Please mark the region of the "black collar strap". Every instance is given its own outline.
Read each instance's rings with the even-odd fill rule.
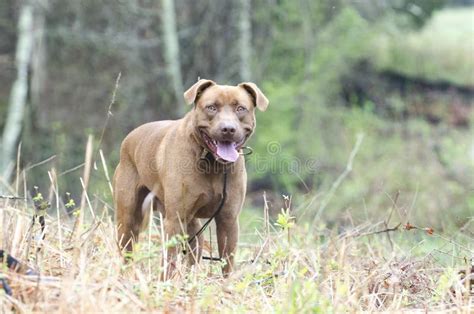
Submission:
[[[207,227],[212,221],[218,215],[222,209],[226,200],[227,194],[227,172],[225,167],[224,166],[223,177],[223,185],[222,196],[219,204],[217,208],[213,214],[202,226],[194,235],[189,238],[187,242],[188,246],[190,246],[193,242],[198,237],[204,232]],[[201,257],[204,259],[215,261],[221,261],[223,260],[221,258],[204,256]],[[182,254],[187,254],[187,251],[185,247]]]

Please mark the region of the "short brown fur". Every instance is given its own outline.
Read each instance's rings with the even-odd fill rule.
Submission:
[[[194,104],[194,108],[181,119],[147,123],[133,130],[123,141],[120,153],[120,161],[114,176],[114,199],[119,240],[122,248],[132,250],[133,242],[137,242],[140,231],[147,223],[150,204],[144,202],[151,191],[156,210],[161,210],[164,217],[164,227],[167,237],[184,233],[192,236],[200,229],[201,225],[198,218],[210,218],[217,208],[222,196],[223,182],[223,167],[228,167],[227,198],[222,210],[216,217],[217,234],[219,254],[227,262],[223,269],[225,275],[234,268],[234,256],[238,239],[238,218],[245,196],[247,178],[244,159],[241,155],[235,162],[229,165],[224,165],[211,158],[206,169],[200,166],[203,151],[207,146],[203,139],[202,131],[213,139],[230,139],[244,143],[250,137],[255,127],[255,108],[265,110],[268,105],[268,100],[254,83],[243,83],[236,86],[221,86],[209,80],[200,80],[184,93],[184,98],[188,104]],[[201,245],[192,243],[193,255],[199,259]],[[169,249],[168,257],[171,266],[177,253],[176,249]],[[233,133],[229,135],[223,131],[227,125],[232,126]],[[198,243],[202,243],[202,239],[198,236]]]

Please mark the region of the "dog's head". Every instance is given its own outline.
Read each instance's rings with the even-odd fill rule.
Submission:
[[[253,83],[248,82],[233,86],[218,85],[214,81],[201,79],[187,90],[184,94],[184,98],[188,104],[194,104],[194,123],[196,136],[201,143],[218,158],[230,162],[235,162],[239,155],[239,150],[244,144],[253,132],[255,125],[255,107],[264,112],[268,105],[269,101],[257,86]]]

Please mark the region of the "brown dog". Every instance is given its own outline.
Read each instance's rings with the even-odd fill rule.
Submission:
[[[139,233],[148,224],[151,202],[163,214],[165,231],[168,237],[185,233],[192,237],[201,227],[199,218],[211,218],[221,201],[223,190],[223,169],[227,168],[227,197],[222,209],[215,218],[216,223],[219,254],[227,262],[222,271],[226,274],[233,269],[233,259],[238,239],[238,217],[243,204],[246,191],[246,179],[245,160],[239,153],[241,148],[253,132],[255,125],[255,107],[263,111],[268,107],[268,100],[254,83],[242,83],[237,86],[221,86],[210,80],[200,80],[184,93],[185,102],[194,105],[194,109],[187,113],[184,118],[173,121],[163,121],[147,123],[135,129],[126,137],[121,146],[120,161],[114,176],[114,198],[119,241],[127,250],[132,250],[132,242],[137,241]],[[194,255],[200,257],[199,247],[195,241],[191,245]],[[177,248],[168,250],[168,260],[175,258]],[[199,236],[197,243],[203,243]]]

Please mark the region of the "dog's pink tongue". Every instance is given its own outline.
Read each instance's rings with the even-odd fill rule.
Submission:
[[[239,155],[238,151],[236,150],[235,145],[233,142],[224,142],[218,141],[217,144],[217,155],[225,161],[234,162],[238,159]]]

